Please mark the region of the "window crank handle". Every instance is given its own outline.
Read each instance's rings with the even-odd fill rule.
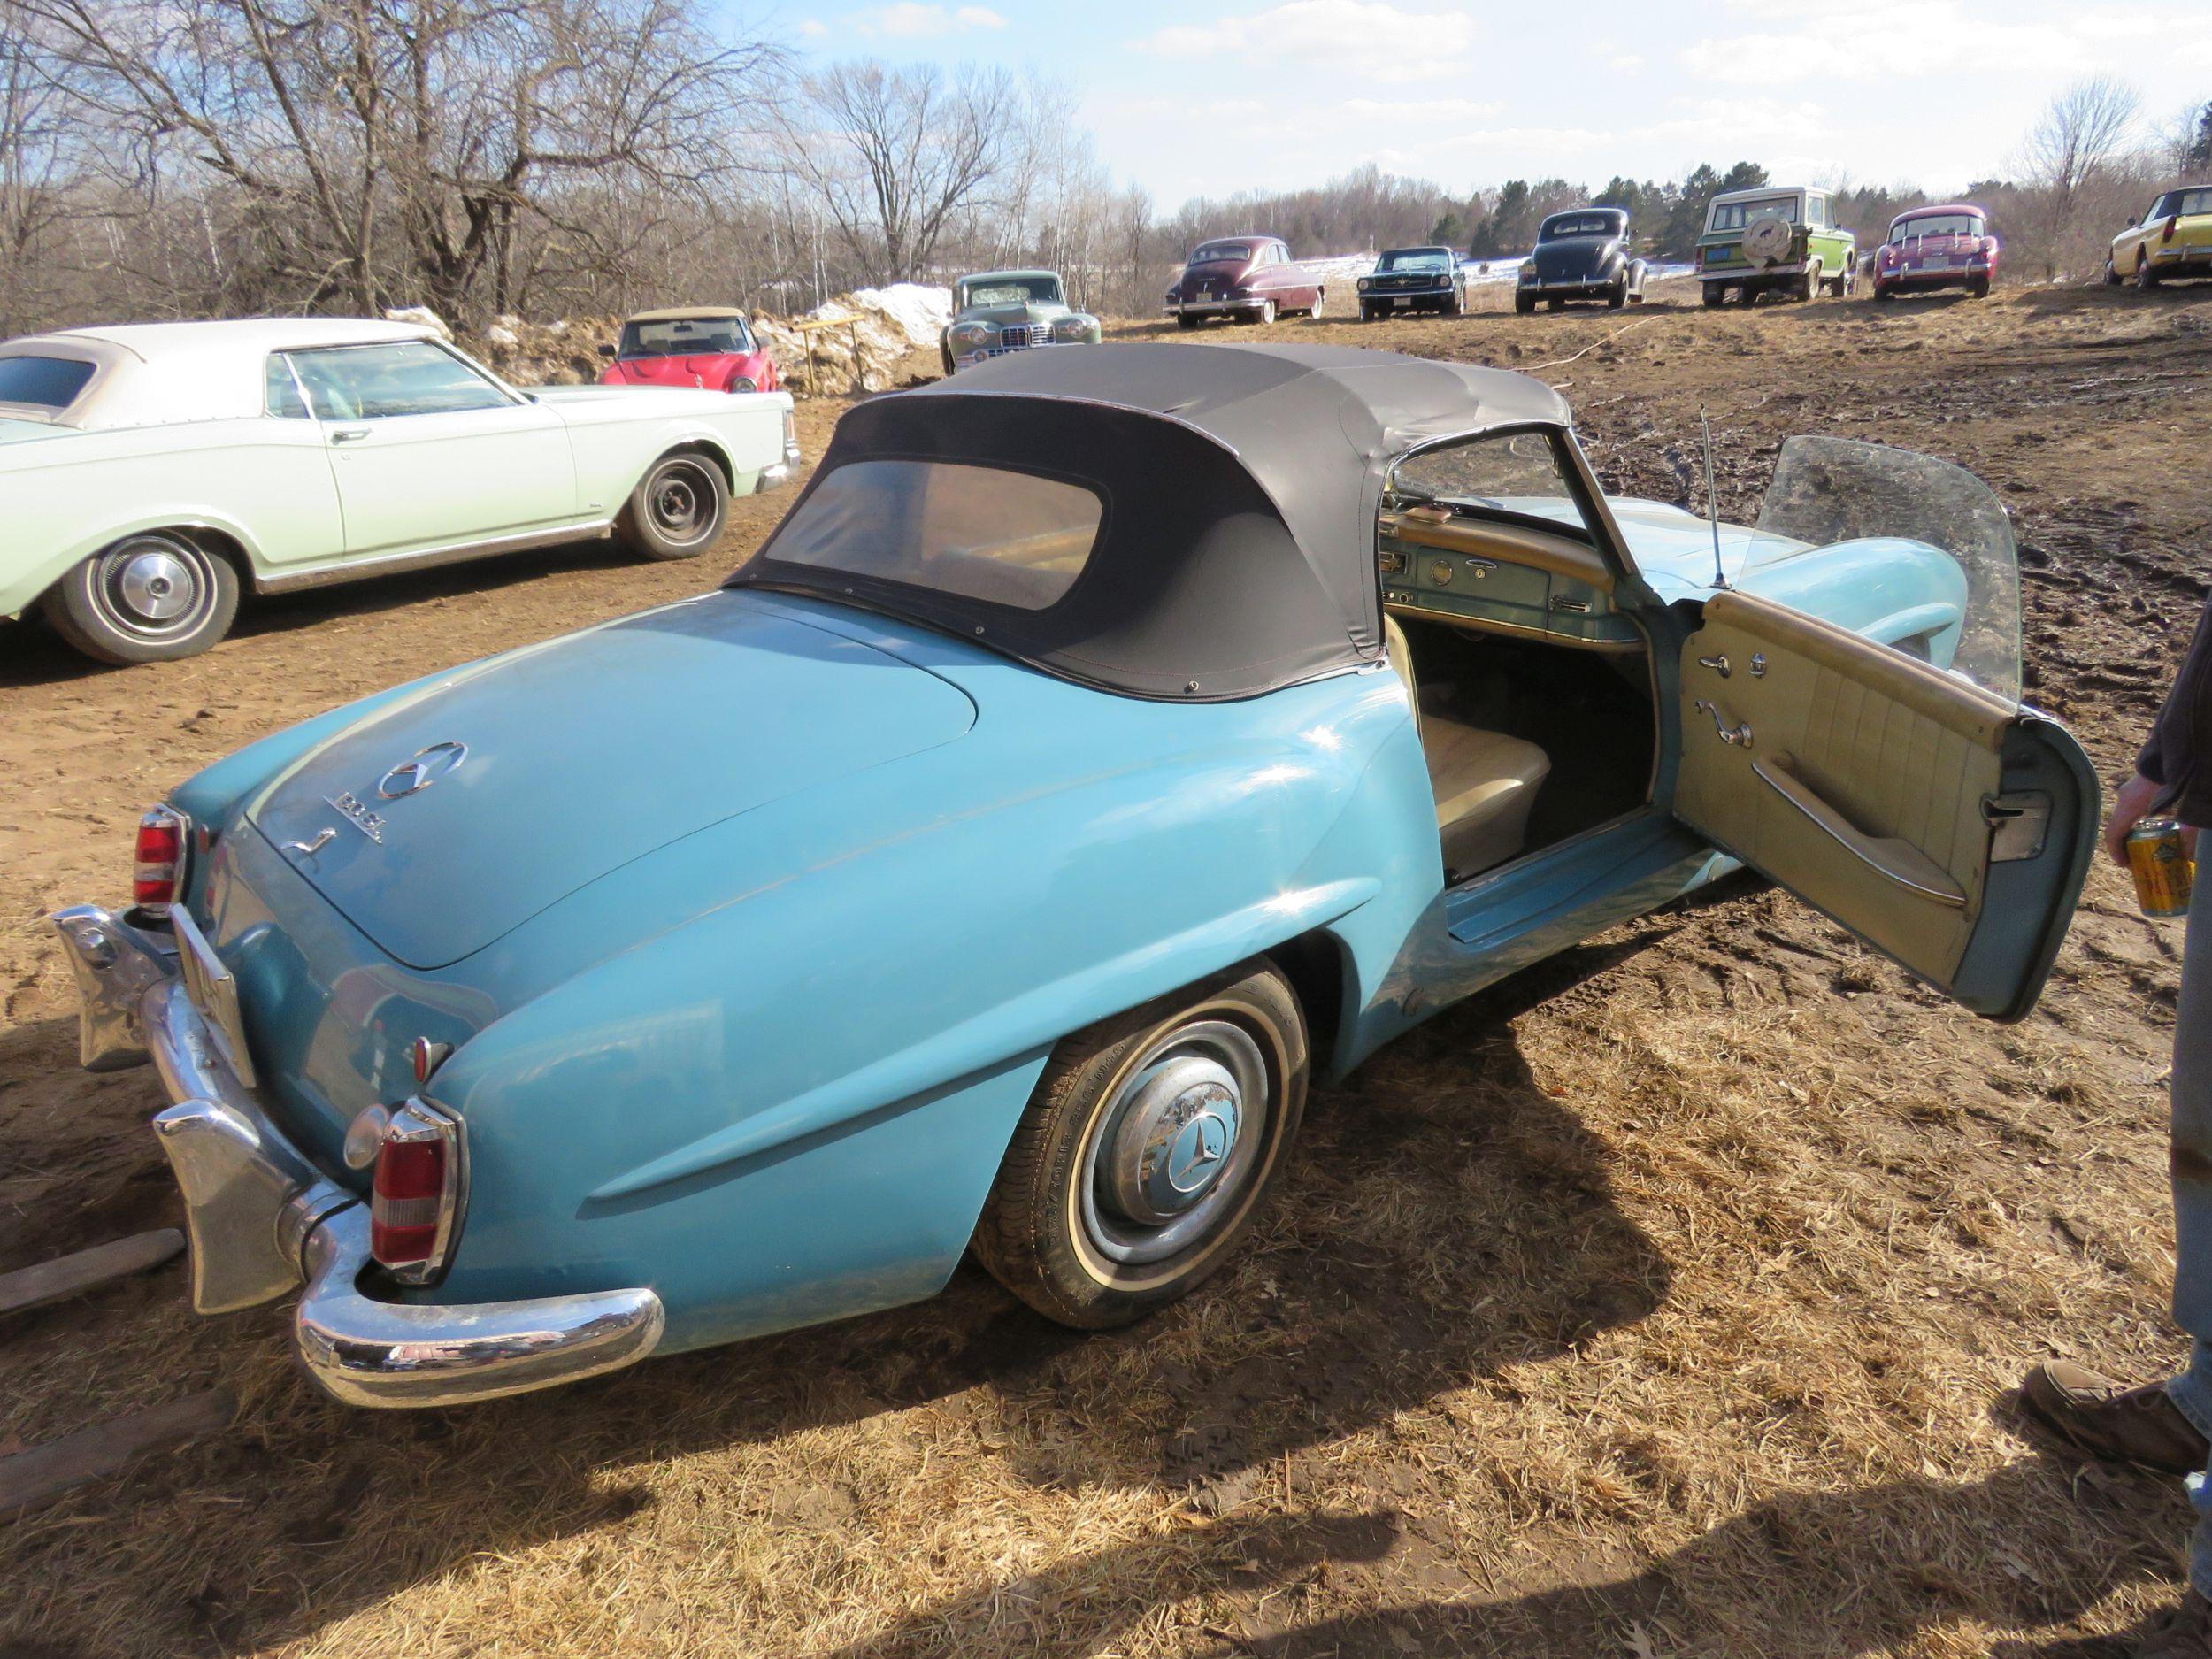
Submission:
[[[1730,677],[1731,670],[1729,657],[1724,653],[1700,657],[1697,660],[1700,665],[1716,672],[1724,679]]]
[[[1717,706],[1710,701],[1701,699],[1694,703],[1695,708],[1711,716],[1715,723],[1717,733],[1724,742],[1732,746],[1751,747],[1753,741],[1752,728],[1747,722],[1732,727],[1727,725]]]

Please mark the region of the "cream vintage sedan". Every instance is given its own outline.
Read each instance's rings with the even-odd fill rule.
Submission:
[[[799,459],[791,399],[780,392],[741,399],[691,389],[590,386],[518,390],[422,326],[375,321],[310,319],[149,324],[70,330],[0,342],[0,497],[7,500],[9,535],[0,544],[0,618],[39,609],[68,642],[101,661],[134,664],[204,651],[229,630],[245,587],[267,593],[606,534],[649,558],[695,557],[719,538],[731,497],[786,482]]]

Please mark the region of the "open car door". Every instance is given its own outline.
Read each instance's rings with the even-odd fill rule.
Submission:
[[[1674,810],[1687,824],[1980,1015],[2016,1020],[2032,1010],[2069,924],[2097,837],[2100,792],[2093,769],[2070,733],[2017,702],[2017,585],[2008,521],[1985,486],[1954,466],[1902,451],[1835,439],[1801,439],[1786,445],[1752,549],[1734,584],[1705,600],[1701,624],[1684,645],[1678,685],[1680,750]]]

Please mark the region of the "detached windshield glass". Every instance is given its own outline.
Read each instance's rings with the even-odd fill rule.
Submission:
[[[751,350],[751,342],[742,319],[693,319],[629,323],[624,328],[619,354],[622,357],[650,357],[668,356],[736,354]]]
[[[1448,251],[1438,250],[1417,250],[1387,252],[1381,258],[1378,270],[1394,273],[1447,273],[1450,268],[1451,257]]]
[[[95,365],[76,360],[35,356],[0,357],[0,403],[62,410],[73,401],[95,372]]]
[[[989,281],[963,286],[962,307],[988,307],[1025,304],[1034,303],[1055,303],[1062,302],[1062,289],[1056,279],[1042,276],[1019,279],[994,279]]]
[[[2008,513],[1987,485],[1963,469],[1931,457],[1855,440],[1806,434],[1785,442],[1755,526],[1759,534],[1739,578],[1743,589],[1801,604],[1791,568],[1809,555],[1825,550],[1837,580],[1852,580],[1845,548],[1860,543],[1879,557],[1869,568],[1885,572],[1860,595],[1883,614],[1881,634],[1900,649],[1970,680],[2009,702],[2017,702],[2021,687],[2020,602],[2016,547]],[[1917,551],[1918,574],[1901,574],[1898,557]]]
[[[1095,492],[1074,484],[995,467],[947,462],[887,460],[852,461],[829,472],[799,505],[759,557],[833,570],[1025,610],[1042,610],[1065,595],[1087,563],[1099,534],[1103,506]]]

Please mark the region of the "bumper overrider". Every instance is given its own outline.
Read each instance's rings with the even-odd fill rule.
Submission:
[[[310,1378],[331,1397],[349,1405],[392,1408],[456,1405],[542,1388],[626,1367],[651,1353],[665,1328],[662,1302],[649,1287],[477,1304],[420,1305],[380,1300],[360,1285],[370,1266],[370,1211],[357,1195],[324,1177],[262,1110],[221,1026],[194,1002],[182,965],[186,951],[207,951],[180,905],[168,926],[125,919],[95,906],[58,911],[50,919],[65,945],[81,995],[81,1062],[88,1070],[110,1071],[153,1060],[173,1104],[152,1121],[186,1202],[194,1307],[205,1315],[254,1307],[301,1287],[293,1318],[294,1352]]]

